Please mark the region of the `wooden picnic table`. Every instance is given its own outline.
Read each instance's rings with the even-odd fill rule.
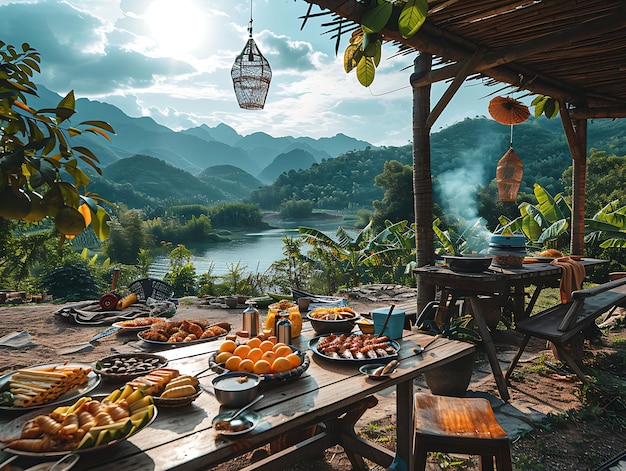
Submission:
[[[510,398],[505,379],[499,364],[491,335],[485,319],[485,305],[481,295],[494,297],[513,298],[513,316],[516,321],[529,317],[543,287],[558,287],[562,272],[562,267],[547,262],[525,263],[520,268],[503,268],[492,266],[483,272],[473,273],[454,271],[445,266],[425,266],[414,269],[414,273],[418,276],[420,282],[440,290],[439,311],[447,309],[449,298],[456,294],[468,299],[472,308],[472,313],[477,323],[501,398],[507,402]],[[584,267],[588,276],[596,266],[607,263],[607,260],[584,258],[579,261]],[[526,303],[526,288],[532,285],[536,287]],[[439,318],[444,316],[438,311]]]
[[[245,468],[251,470],[273,470],[285,468],[311,456],[318,456],[326,449],[338,444],[344,448],[355,469],[368,469],[363,459],[366,458],[390,469],[409,470],[413,429],[413,380],[423,372],[469,354],[475,349],[472,344],[440,338],[436,340],[420,355],[412,351],[414,347],[432,340],[431,336],[405,330],[399,353],[400,366],[390,378],[383,380],[369,379],[358,371],[360,365],[352,362],[324,359],[309,350],[310,366],[297,380],[266,386],[262,390],[265,396],[253,409],[262,417],[256,428],[235,440],[223,439],[211,426],[212,419],[223,410],[211,392],[211,381],[216,373],[210,371],[207,376],[201,375],[201,382],[207,389],[191,405],[179,408],[159,408],[157,418],[150,426],[124,441],[101,451],[83,453],[74,470],[176,470],[207,469],[245,454],[269,443],[278,442],[317,425],[317,433],[313,436],[302,436],[302,441]],[[392,387],[396,387],[397,433],[396,453],[359,437],[353,427],[366,410],[378,404],[374,394]],[[158,352],[169,359],[168,367],[177,368],[184,374],[194,374],[208,367],[210,357],[220,344],[220,340]],[[308,341],[315,333],[309,328],[293,343],[303,350],[308,349]],[[91,395],[110,392],[120,385],[103,382]],[[24,468],[33,464],[33,458],[21,456],[13,463]],[[0,414],[0,427],[10,419]],[[8,455],[0,452],[0,460]]]

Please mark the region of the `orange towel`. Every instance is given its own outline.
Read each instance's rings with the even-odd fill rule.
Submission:
[[[562,257],[552,261],[551,264],[557,265],[562,268],[562,276],[560,282],[560,291],[561,301],[564,305],[572,300],[572,292],[581,289],[586,273],[584,266],[580,263],[568,257]]]

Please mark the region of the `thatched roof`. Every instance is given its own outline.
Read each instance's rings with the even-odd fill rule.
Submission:
[[[506,84],[536,94],[548,95],[570,105],[573,118],[612,117],[626,117],[626,0],[428,0],[429,12],[425,23],[415,36],[405,40],[392,26],[382,31],[386,41],[396,42],[401,51],[429,53],[435,57],[433,70],[425,76],[411,78],[418,85],[453,79],[469,62],[469,79],[483,79],[488,84]],[[315,4],[331,14],[324,25],[347,44],[349,32],[359,21],[368,3],[355,0],[305,0],[311,4]],[[314,15],[320,11],[313,7],[308,14]]]

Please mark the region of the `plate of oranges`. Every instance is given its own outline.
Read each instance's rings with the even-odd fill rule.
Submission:
[[[246,342],[248,343],[239,344],[233,340],[224,340],[218,351],[211,356],[209,362],[211,368],[219,374],[229,371],[249,372],[259,375],[263,380],[262,385],[298,378],[309,366],[309,357],[294,346],[270,340],[263,340],[255,336]]]

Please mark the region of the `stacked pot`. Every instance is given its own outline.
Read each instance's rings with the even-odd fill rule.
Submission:
[[[525,237],[522,235],[491,235],[488,252],[493,257],[492,265],[504,268],[518,268],[522,267],[524,259],[526,255]]]

